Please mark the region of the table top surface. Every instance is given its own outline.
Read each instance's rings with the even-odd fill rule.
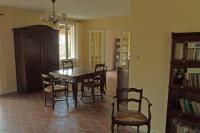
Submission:
[[[48,74],[55,76],[62,76],[73,77],[77,77],[85,75],[94,73],[96,71],[94,69],[88,68],[84,68],[79,67],[75,68],[71,69],[72,68],[68,69],[60,69],[56,71],[51,72]]]

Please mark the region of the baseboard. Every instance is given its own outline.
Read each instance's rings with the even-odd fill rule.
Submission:
[[[0,90],[0,95],[4,95],[5,94],[17,92],[17,89],[8,89],[6,90]]]
[[[152,129],[151,128],[151,133],[163,133],[163,132]],[[147,131],[147,129],[141,128],[140,127],[140,131],[143,133],[146,133]],[[133,128],[136,130],[136,128],[134,126]]]

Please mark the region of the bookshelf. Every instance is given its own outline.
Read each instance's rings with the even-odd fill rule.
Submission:
[[[170,65],[169,86],[167,116],[166,129],[166,133],[200,133],[200,32],[191,32],[189,33],[172,33],[171,60]]]
[[[116,59],[116,68],[117,66],[124,67],[128,67],[128,63],[130,56],[130,32],[128,31],[123,31],[121,34],[120,38],[118,38],[115,40],[116,46],[115,61]]]

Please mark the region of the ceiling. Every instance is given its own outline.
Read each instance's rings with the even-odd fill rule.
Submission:
[[[122,16],[126,16],[131,14],[131,0],[57,0],[55,6],[56,11],[59,12],[66,12],[69,17],[71,17],[79,19],[89,19],[100,18],[109,17]],[[51,0],[0,0],[0,5],[28,9],[36,10],[41,11],[51,10],[52,5],[51,4]]]

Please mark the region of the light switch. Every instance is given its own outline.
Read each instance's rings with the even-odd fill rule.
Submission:
[[[140,56],[138,55],[133,55],[133,60],[139,60],[140,58]]]

